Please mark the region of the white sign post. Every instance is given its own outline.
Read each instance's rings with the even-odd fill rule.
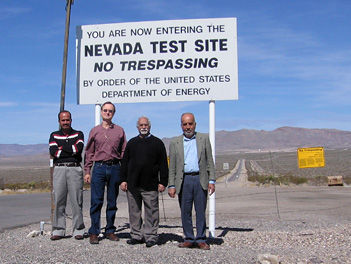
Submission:
[[[77,82],[78,104],[96,104],[96,123],[100,123],[99,105],[107,101],[118,103],[190,101],[209,101],[210,123],[209,133],[214,155],[215,149],[215,100],[238,100],[237,34],[236,18],[220,18],[216,19],[200,19],[157,21],[107,24],[77,26]],[[215,223],[215,194],[210,197],[209,210],[209,226],[210,236],[214,237]]]
[[[215,164],[215,157],[215,101],[210,101],[209,104],[209,136],[212,148],[212,154],[214,161]],[[215,237],[215,200],[216,192],[209,196],[209,237]]]

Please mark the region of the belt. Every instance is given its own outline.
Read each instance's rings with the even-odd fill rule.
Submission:
[[[80,165],[80,163],[74,162],[64,162],[60,163],[55,163],[55,166],[62,167],[60,166],[73,167],[79,167]]]
[[[96,161],[96,163],[100,163],[106,165],[114,165],[119,164],[120,160],[116,160],[118,159],[114,160],[110,160],[104,161]]]
[[[199,175],[199,172],[187,172],[189,173],[184,173],[184,175],[188,175],[192,176]]]

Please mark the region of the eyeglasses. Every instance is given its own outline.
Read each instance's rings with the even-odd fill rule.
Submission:
[[[106,112],[113,113],[113,110],[103,109],[102,111],[106,113]]]

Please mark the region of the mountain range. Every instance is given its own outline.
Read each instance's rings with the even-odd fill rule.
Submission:
[[[351,131],[345,131],[333,129],[312,129],[293,127],[281,127],[271,131],[244,129],[233,131],[216,131],[215,151],[217,155],[237,153],[238,152],[276,151],[296,151],[297,148],[314,147],[323,147],[327,149],[346,149],[351,148]],[[0,144],[0,156],[21,156],[34,155],[48,153],[48,144],[18,145],[20,144]],[[167,149],[172,138],[162,138]]]

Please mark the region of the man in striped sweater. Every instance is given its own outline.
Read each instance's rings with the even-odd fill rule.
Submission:
[[[51,240],[60,240],[66,236],[66,210],[67,196],[70,196],[72,211],[72,225],[73,237],[78,240],[82,240],[85,227],[83,220],[82,208],[83,204],[83,171],[80,164],[82,160],[82,153],[84,145],[84,134],[80,131],[74,130],[71,126],[72,121],[70,112],[65,110],[59,113],[58,115],[60,130],[51,133],[49,141],[49,150],[54,162],[53,181],[54,211],[52,222],[52,233]]]

